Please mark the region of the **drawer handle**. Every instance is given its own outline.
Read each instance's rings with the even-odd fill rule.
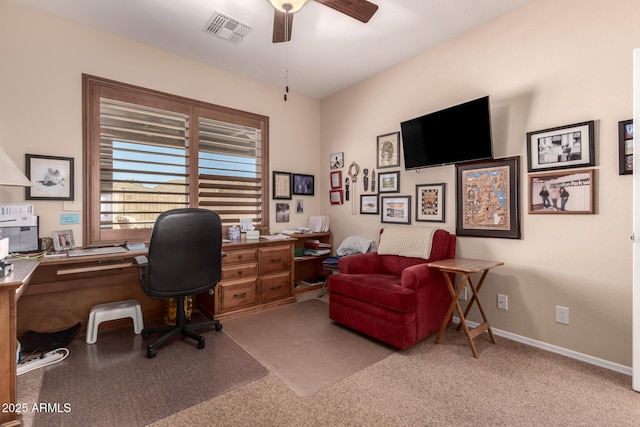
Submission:
[[[279,262],[283,259],[281,258],[276,258],[271,260],[273,262]]]
[[[243,259],[243,255],[238,255],[238,259]]]
[[[233,297],[242,297],[246,296],[246,292],[242,292],[244,293],[237,294],[233,294]]]
[[[278,285],[278,286],[271,287],[271,290],[273,290],[277,289],[282,288],[282,285]]]
[[[241,271],[238,271],[238,274],[239,276],[243,274],[243,271],[239,270]]]

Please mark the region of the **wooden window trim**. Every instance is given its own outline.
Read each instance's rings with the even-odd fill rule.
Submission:
[[[199,116],[257,128],[261,130],[261,163],[262,190],[261,199],[261,226],[269,226],[269,200],[268,196],[269,180],[269,117],[195,100],[155,90],[90,75],[82,74],[83,144],[83,246],[93,246],[118,243],[123,243],[119,235],[126,234],[126,240],[137,242],[149,242],[151,229],[132,229],[116,233],[111,230],[100,230],[100,167],[96,161],[100,145],[94,142],[100,137],[100,114],[99,101],[101,96],[107,97],[111,94],[118,94],[117,98],[133,103],[144,103],[140,100],[153,99],[153,106],[183,112],[190,116],[189,139],[189,202],[192,207],[198,207],[198,127],[194,125]]]

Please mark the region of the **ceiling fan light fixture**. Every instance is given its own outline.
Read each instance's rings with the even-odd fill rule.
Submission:
[[[268,0],[269,3],[277,10],[284,13],[296,13],[311,0]]]

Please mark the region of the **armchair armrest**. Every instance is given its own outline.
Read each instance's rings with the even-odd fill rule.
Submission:
[[[348,255],[339,259],[338,265],[340,273],[349,274],[375,274],[380,273],[380,268],[379,255],[375,252],[371,252],[369,253]]]
[[[441,274],[438,270],[428,267],[427,263],[421,263],[406,268],[402,271],[401,278],[401,286],[416,290],[419,286],[423,286],[429,283],[440,279]]]

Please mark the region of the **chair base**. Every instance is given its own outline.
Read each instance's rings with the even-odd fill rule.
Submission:
[[[157,354],[158,349],[176,337],[185,336],[197,341],[197,348],[201,349],[205,348],[205,339],[195,331],[213,326],[217,332],[222,330],[222,325],[219,320],[214,320],[190,325],[186,319],[184,308],[184,298],[177,298],[176,319],[176,324],[173,325],[149,328],[144,328],[141,333],[144,340],[149,339],[152,334],[164,334],[153,343],[147,346],[147,358],[154,358]]]

